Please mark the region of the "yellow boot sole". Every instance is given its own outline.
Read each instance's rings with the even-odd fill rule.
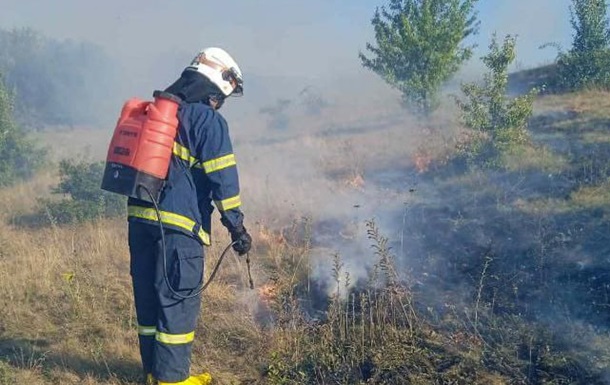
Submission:
[[[196,376],[191,376],[187,379],[183,381],[174,383],[170,383],[159,381],[157,385],[212,385],[212,376],[208,373],[204,373]]]

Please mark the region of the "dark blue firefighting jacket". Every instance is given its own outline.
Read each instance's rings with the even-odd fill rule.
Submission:
[[[205,245],[211,245],[211,218],[214,208],[212,201],[221,214],[222,222],[230,231],[241,226],[243,222],[243,215],[239,208],[241,204],[238,174],[227,123],[219,113],[205,103],[182,103],[178,111],[179,127],[173,150],[166,184],[159,199],[159,206],[162,224],[166,227],[193,235]],[[131,197],[128,202],[128,220],[158,224],[158,217],[152,204]]]

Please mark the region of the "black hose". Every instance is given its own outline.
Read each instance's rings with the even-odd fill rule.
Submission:
[[[236,242],[231,242],[225,249],[222,253],[213,270],[207,282],[202,286],[201,291],[202,292],[207,288],[214,278],[220,267],[221,263],[229,250]]]
[[[165,237],[163,225],[161,218],[161,214],[156,200],[152,195],[146,186],[140,185],[139,187],[143,188],[149,197],[153,204],[155,209],[159,226],[161,236],[163,264],[163,270],[164,280],[168,288],[172,294],[180,299],[188,299],[196,297],[203,293],[212,281],[218,271],[223,260],[230,249],[236,242],[232,242],[225,248],[216,264],[208,281],[204,283],[204,274],[203,276],[204,266],[202,266],[202,275],[200,282],[197,286],[202,286],[195,291],[195,292],[188,295],[184,295],[177,292],[171,285],[168,278],[167,269],[167,258]],[[250,279],[251,283],[251,287],[253,287],[252,280]]]

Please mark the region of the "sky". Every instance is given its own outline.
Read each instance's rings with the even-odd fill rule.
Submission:
[[[104,0],[0,0],[0,28],[31,27],[53,38],[85,40],[98,44],[120,63],[120,69],[128,79],[124,92],[132,94],[147,92],[155,84],[169,84],[200,49],[206,46],[222,46],[235,57],[244,74],[246,95],[249,83],[278,95],[287,88],[314,84],[333,89],[340,89],[361,84],[382,85],[375,75],[361,67],[358,54],[373,37],[370,21],[376,7],[386,4],[388,0],[266,0],[248,1],[226,0],[214,2],[197,0]],[[516,67],[527,68],[551,61],[557,53],[552,49],[540,50],[539,46],[550,41],[569,46],[572,31],[569,22],[569,0],[478,0],[477,9],[481,21],[479,34],[469,42],[478,46],[473,59],[466,68],[480,69],[480,57],[485,53],[492,33],[518,35]]]

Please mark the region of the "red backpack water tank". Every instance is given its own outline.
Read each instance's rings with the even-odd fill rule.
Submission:
[[[177,113],[181,100],[172,94],[155,91],[153,102],[145,101],[135,98],[128,100],[124,105],[109,146],[101,189],[148,201],[152,201],[146,190],[157,200],[166,179],[178,125]]]

